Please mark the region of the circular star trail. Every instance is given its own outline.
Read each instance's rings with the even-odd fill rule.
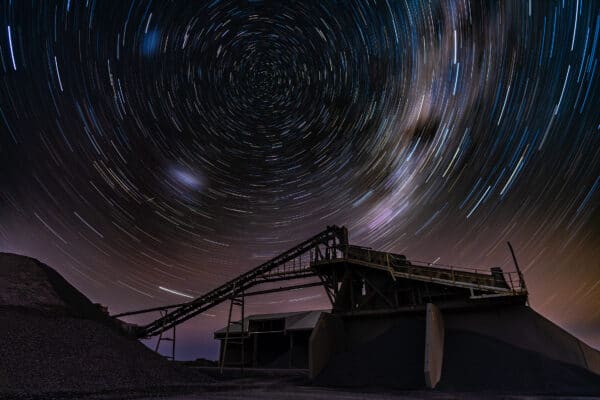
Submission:
[[[348,226],[351,242],[404,253],[410,258],[456,265],[513,268],[504,242],[511,240],[523,265],[533,306],[594,344],[600,346],[600,220],[598,211],[600,183],[600,71],[600,5],[596,2],[510,1],[486,4],[480,2],[360,1],[200,1],[65,1],[37,3],[3,0],[0,9],[0,250],[24,253],[47,261],[90,297],[116,311],[186,301],[255,266],[331,224]],[[326,298],[316,289],[303,294],[290,292],[253,305],[256,312],[301,305],[306,308],[326,307]],[[204,332],[222,322],[202,322],[197,329]]]

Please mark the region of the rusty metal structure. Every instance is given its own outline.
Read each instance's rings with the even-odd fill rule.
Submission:
[[[401,255],[348,244],[348,230],[344,227],[328,226],[325,230],[260,265],[189,302],[123,313],[113,316],[118,317],[160,311],[162,316],[147,325],[136,327],[133,334],[140,339],[159,335],[156,351],[163,340],[173,341],[171,359],[175,359],[175,326],[226,301],[230,301],[229,314],[225,339],[225,353],[227,345],[236,344],[243,346],[245,334],[238,335],[235,341],[229,338],[229,327],[236,323],[232,318],[233,306],[240,307],[243,321],[245,297],[321,285],[326,291],[334,314],[349,314],[393,312],[409,309],[424,308],[429,303],[462,306],[467,302],[503,301],[524,303],[527,298],[527,291],[523,277],[516,264],[517,272],[504,272],[499,267],[489,270],[467,269],[412,261]],[[277,282],[286,282],[284,286],[273,287]],[[162,336],[171,329],[171,337]]]
[[[189,302],[124,313],[114,317],[156,312],[162,313],[159,318],[143,326],[122,324],[136,338],[158,337],[155,350],[165,341],[172,343],[170,359],[175,360],[175,330],[178,325],[219,304],[229,301],[228,324],[213,335],[221,343],[219,364],[222,374],[224,367],[255,368],[307,368],[310,379],[317,385],[360,387],[370,385],[383,385],[402,389],[421,388],[503,390],[509,386],[521,390],[547,390],[549,382],[560,382],[566,389],[584,383],[593,391],[595,379],[600,387],[600,353],[537,313],[528,306],[528,291],[512,246],[508,244],[515,268],[509,272],[495,266],[487,270],[449,266],[412,260],[403,255],[349,244],[346,227],[331,226],[283,253]],[[245,306],[247,297],[316,286],[322,286],[331,304],[330,310],[247,316]],[[231,318],[237,307],[240,320]]]
[[[169,311],[148,325],[137,328],[135,332],[136,336],[140,338],[151,337],[171,329],[195,316],[212,308],[228,300],[232,301],[248,296],[270,293],[319,285],[323,282],[313,282],[288,285],[281,287],[248,292],[251,288],[276,282],[302,280],[319,277],[318,273],[311,267],[315,260],[337,258],[339,251],[348,245],[348,236],[347,229],[343,227],[331,226],[320,233],[251,270],[231,280],[198,298],[186,303],[165,306],[123,313],[113,316],[120,317],[156,311]]]
[[[338,248],[339,252],[328,252],[335,257],[327,258],[317,258],[312,262],[311,266],[324,282],[324,286],[331,301],[334,312],[343,313],[385,309],[396,310],[403,307],[414,307],[431,302],[450,303],[454,300],[461,304],[466,300],[501,298],[523,301],[527,296],[527,290],[521,272],[505,272],[496,267],[487,271],[478,269],[436,265],[429,263],[410,261],[403,255],[378,251],[362,247],[348,245]]]

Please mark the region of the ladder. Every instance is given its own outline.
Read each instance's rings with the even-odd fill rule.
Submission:
[[[175,361],[175,354],[176,332],[176,326],[172,326],[172,332],[170,337],[165,337],[164,335],[167,330],[163,330],[159,335],[158,339],[155,346],[154,352],[159,353],[160,344],[164,341],[172,343],[171,350],[171,355],[165,357],[171,361]],[[163,317],[167,314],[168,310],[160,310],[161,317]]]
[[[232,296],[230,300],[228,319],[223,347],[220,360],[220,373],[222,376],[226,362],[227,349],[230,344],[240,345],[240,368],[241,376],[244,376],[245,354],[245,341],[246,337],[245,326],[245,301],[244,292],[243,289],[238,296]],[[240,325],[239,337],[235,339],[230,338],[231,329],[232,325]],[[232,321],[233,306],[236,306],[240,308],[240,321]],[[233,292],[236,293],[235,289]]]

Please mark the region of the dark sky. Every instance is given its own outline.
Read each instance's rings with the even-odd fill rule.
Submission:
[[[503,1],[499,2],[343,1],[47,1],[3,0],[0,4],[0,250],[34,256],[50,264],[93,300],[108,305],[112,313],[179,302],[199,295],[332,224],[348,226],[351,242],[406,254],[409,258],[455,265],[513,269],[505,242],[510,239],[524,268],[533,308],[593,345],[600,348],[600,66],[600,2],[590,1]],[[216,356],[210,332],[226,323],[224,306],[186,323],[179,332],[179,357]],[[318,288],[253,299],[247,313],[327,307],[326,296]]]

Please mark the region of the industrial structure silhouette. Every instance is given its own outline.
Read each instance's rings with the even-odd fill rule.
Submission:
[[[413,261],[402,255],[349,244],[346,227],[330,226],[325,230],[281,254],[190,302],[118,314],[115,318],[161,310],[161,317],[145,326],[129,326],[130,333],[139,339],[158,335],[156,350],[164,339],[173,342],[171,359],[175,359],[175,326],[225,301],[230,301],[227,325],[214,334],[221,343],[219,366],[259,367],[265,366],[307,368],[313,382],[343,386],[359,386],[373,384],[403,388],[438,387],[455,389],[515,387],[520,390],[546,390],[549,384],[561,385],[559,376],[577,382],[597,381],[600,373],[600,353],[564,331],[529,308],[527,287],[511,248],[516,270],[508,272],[496,267],[489,270],[457,268]],[[245,316],[245,298],[252,296],[301,288],[322,285],[331,303],[331,311]],[[506,371],[523,377],[508,383],[502,377]],[[241,319],[235,322],[232,317],[235,307],[239,307]]]

